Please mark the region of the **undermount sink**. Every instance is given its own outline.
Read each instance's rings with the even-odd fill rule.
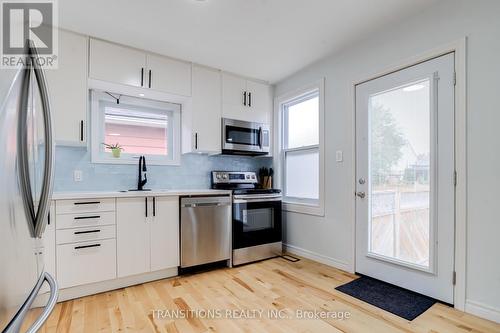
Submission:
[[[123,193],[134,192],[152,192],[150,191],[159,192],[168,192],[171,190],[167,189],[144,189],[140,190],[134,189],[131,189],[127,190],[120,190],[119,192]]]

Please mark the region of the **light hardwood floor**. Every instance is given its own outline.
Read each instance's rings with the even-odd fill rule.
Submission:
[[[152,282],[70,301],[59,303],[41,332],[224,332],[416,332],[500,332],[500,325],[453,309],[438,303],[416,319],[410,322],[337,291],[335,287],[351,280],[357,276],[306,259],[293,263],[277,258],[232,269],[224,269]],[[215,316],[226,317],[226,309],[237,310],[230,315],[241,314],[253,315],[253,312],[237,312],[243,310],[264,309],[262,317],[254,319],[201,318],[194,316],[182,319],[160,318],[154,310],[168,310],[188,310],[203,309]],[[350,313],[350,318],[341,320],[333,318],[319,319],[296,319],[298,309],[321,311],[331,316],[339,311]],[[269,318],[272,313],[291,316],[285,319]],[[31,315],[36,316],[39,311],[35,310]],[[285,310],[271,312],[267,310]]]

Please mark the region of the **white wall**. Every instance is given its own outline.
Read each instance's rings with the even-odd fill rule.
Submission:
[[[354,221],[352,180],[354,171],[353,140],[353,83],[383,71],[412,57],[467,36],[468,40],[467,82],[468,88],[468,163],[468,211],[467,310],[500,321],[500,195],[498,191],[500,185],[500,0],[453,0],[443,1],[399,25],[374,33],[373,36],[306,68],[277,84],[276,96],[325,77],[326,165],[326,203],[325,218],[292,213],[286,213],[286,243],[320,256],[325,261],[347,269],[353,269],[353,227]],[[344,163],[335,162],[335,150],[344,150]]]

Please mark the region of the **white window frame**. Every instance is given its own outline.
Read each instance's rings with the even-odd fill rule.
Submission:
[[[91,159],[92,163],[113,164],[137,164],[139,155],[123,155],[119,158],[113,158],[111,152],[102,154],[102,134],[104,130],[104,118],[99,106],[99,100],[117,101],[103,91],[97,90],[91,90],[91,97]],[[168,129],[172,131],[172,141],[171,145],[172,151],[171,155],[164,157],[156,155],[145,155],[148,165],[180,165],[181,135],[181,105],[174,105],[178,111],[170,111],[173,116],[172,127]],[[122,95],[120,101],[127,104],[132,105],[148,107],[159,109],[164,108],[168,108],[171,103],[138,98],[134,97],[130,97]]]
[[[294,198],[283,196],[283,209],[286,211],[306,214],[311,215],[324,216],[325,212],[324,204],[325,200],[325,193],[324,160],[325,160],[324,147],[324,77],[322,79],[301,88],[297,89],[276,97],[275,102],[275,115],[274,119],[275,129],[275,142],[277,142],[274,155],[278,157],[275,162],[278,175],[277,179],[277,183],[284,191],[286,195],[285,182],[286,171],[285,168],[285,152],[304,151],[312,149],[318,149],[319,153],[319,199],[312,201],[309,199]],[[319,144],[311,146],[297,148],[285,149],[284,112],[286,104],[303,96],[310,94],[315,91],[319,93]]]

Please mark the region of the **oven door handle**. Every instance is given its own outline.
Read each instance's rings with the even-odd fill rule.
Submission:
[[[233,203],[237,204],[242,203],[246,203],[253,202],[251,203],[265,202],[282,201],[282,197],[271,196],[267,197],[260,197],[254,198],[245,196],[245,197],[234,196],[233,199]]]

